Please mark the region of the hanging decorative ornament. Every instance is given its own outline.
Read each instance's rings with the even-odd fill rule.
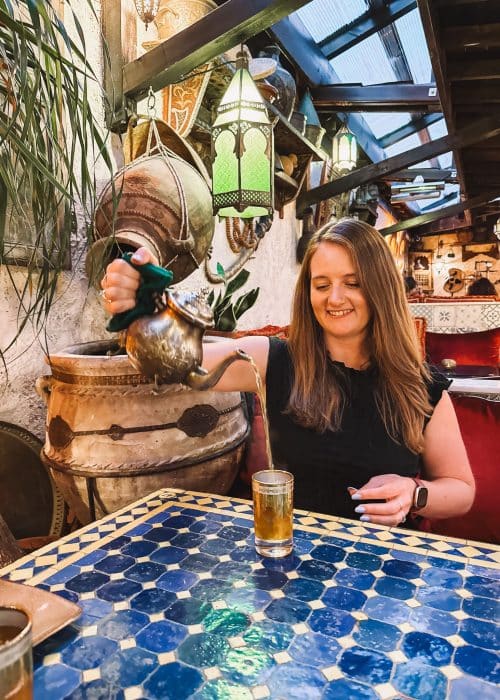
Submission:
[[[355,137],[344,124],[335,135],[333,139],[333,143],[332,156],[334,167],[341,171],[352,170],[356,167],[357,161],[357,142]]]
[[[273,209],[273,186],[274,164],[273,129],[267,114],[266,106],[248,70],[248,57],[241,51],[237,55],[236,72],[220,102],[212,129],[212,146],[213,212],[222,217],[231,217],[250,218],[271,214]]]
[[[135,6],[138,14],[140,18],[144,23],[147,31],[148,26],[155,18],[158,12],[160,0],[134,0]]]

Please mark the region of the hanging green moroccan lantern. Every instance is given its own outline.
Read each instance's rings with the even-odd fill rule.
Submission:
[[[274,155],[272,126],[267,114],[266,105],[248,71],[248,60],[245,53],[239,52],[237,56],[236,71],[219,105],[216,118],[212,128],[212,179],[213,207],[214,213],[222,217],[252,218],[272,214],[273,208],[273,199]]]
[[[357,159],[357,144],[355,136],[343,125],[333,138],[332,158],[334,166],[340,171],[351,170],[356,167]]]

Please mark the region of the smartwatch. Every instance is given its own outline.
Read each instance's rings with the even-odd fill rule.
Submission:
[[[428,498],[428,489],[418,477],[412,477],[412,478],[416,485],[413,498],[413,504],[409,511],[413,512],[418,511],[426,506]]]

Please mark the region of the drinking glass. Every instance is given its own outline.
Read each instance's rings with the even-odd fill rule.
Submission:
[[[5,700],[32,700],[32,690],[33,677],[31,620],[27,613],[20,608],[0,606],[0,699]]]
[[[293,548],[293,475],[285,470],[261,470],[252,476],[252,485],[254,513],[255,546],[257,552],[263,556],[270,557],[283,557],[289,555]]]

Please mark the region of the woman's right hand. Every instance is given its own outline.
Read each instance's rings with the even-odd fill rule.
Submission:
[[[135,307],[136,303],[136,293],[140,283],[140,273],[124,260],[120,258],[114,260],[107,266],[105,274],[100,283],[103,292],[102,294],[104,309],[111,315],[127,311]],[[149,263],[158,264],[151,252],[146,247],[140,247],[133,254],[131,260],[134,264],[139,265]]]

